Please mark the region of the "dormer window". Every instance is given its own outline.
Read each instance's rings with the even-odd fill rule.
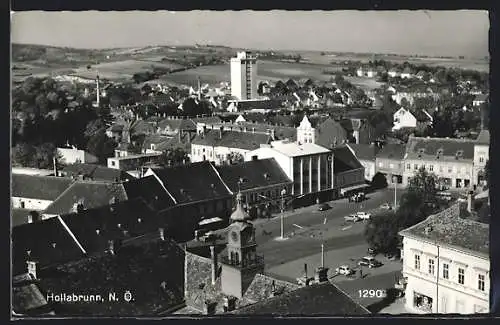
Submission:
[[[156,145],[155,144],[151,144],[150,147],[151,150],[156,150]]]

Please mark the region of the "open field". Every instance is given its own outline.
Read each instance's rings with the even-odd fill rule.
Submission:
[[[95,71],[98,70],[101,77],[107,79],[115,79],[132,78],[133,74],[140,72],[142,72],[156,68],[172,69],[181,68],[181,66],[176,64],[155,62],[156,61],[140,60],[125,60],[123,61],[109,62],[93,65],[91,70],[88,70],[86,66],[75,69],[75,75],[87,78],[95,76]]]

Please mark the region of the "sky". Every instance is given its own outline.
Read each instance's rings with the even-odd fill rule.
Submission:
[[[161,11],[99,12],[95,11],[77,12],[52,12],[32,11],[13,13],[11,17],[11,41],[15,43],[36,44],[82,48],[96,48],[138,47],[154,45],[186,45],[203,44],[222,45],[239,48],[283,50],[304,50],[350,52],[414,54],[452,56],[461,55],[483,57],[488,55],[488,38],[489,20],[487,11],[472,10],[450,11],[351,11],[197,11],[175,12]]]

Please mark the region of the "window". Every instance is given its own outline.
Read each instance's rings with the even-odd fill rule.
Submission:
[[[115,166],[115,161],[111,161],[111,165],[114,166]]]
[[[484,162],[484,157],[480,156],[482,157],[479,157],[479,162],[482,163]]]
[[[479,274],[478,277],[478,290],[483,291],[485,291],[485,275],[483,274]]]
[[[407,170],[410,170],[411,168],[411,164],[407,164]]]
[[[439,168],[439,172],[441,172],[442,174],[443,170],[443,166],[440,166]]]
[[[448,167],[448,173],[452,173],[453,170],[452,167]]]
[[[381,162],[379,162],[378,165],[379,167],[383,167],[383,163]]]
[[[418,170],[418,165],[416,164],[414,164],[414,170]]]
[[[434,275],[435,267],[435,263],[434,259],[429,259],[428,269],[428,273],[432,275]]]
[[[463,285],[464,283],[465,274],[465,270],[462,268],[458,268],[458,283]]]
[[[420,270],[420,255],[415,254],[417,255],[415,255],[414,267],[415,269]]]
[[[445,279],[449,279],[449,264],[445,263],[443,263],[443,278]]]
[[[431,171],[433,171],[433,167],[435,166],[431,165],[429,167],[429,171],[433,172]]]

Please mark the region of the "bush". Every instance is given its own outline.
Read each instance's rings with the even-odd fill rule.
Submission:
[[[377,173],[373,176],[371,184],[373,189],[382,189],[387,187],[388,185],[388,183],[386,177],[381,173]]]

